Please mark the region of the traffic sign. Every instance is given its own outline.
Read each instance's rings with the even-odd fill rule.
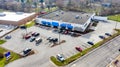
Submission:
[[[6,51],[5,56],[7,60],[11,57],[11,53],[9,52],[7,52]]]

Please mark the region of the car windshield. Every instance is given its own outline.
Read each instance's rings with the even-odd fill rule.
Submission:
[[[62,58],[62,56],[59,57]]]

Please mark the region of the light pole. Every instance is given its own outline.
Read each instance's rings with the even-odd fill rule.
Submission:
[[[62,55],[63,54],[62,45],[60,45],[60,40],[61,42],[60,38],[60,32],[59,34],[59,43],[61,51]],[[61,31],[59,26],[59,32]],[[60,20],[60,22],[61,22],[61,21]]]
[[[115,28],[116,30],[117,26],[118,15],[115,15],[117,19],[116,21]]]

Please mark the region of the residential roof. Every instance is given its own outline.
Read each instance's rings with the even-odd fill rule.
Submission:
[[[46,19],[50,19],[58,21],[66,22],[78,24],[83,24],[94,14],[90,13],[79,12],[67,11],[56,11],[51,13],[50,13],[47,15],[42,16],[42,18]]]
[[[11,21],[18,21],[30,16],[36,13],[29,13],[17,12],[2,12],[4,13],[0,13],[0,20]]]

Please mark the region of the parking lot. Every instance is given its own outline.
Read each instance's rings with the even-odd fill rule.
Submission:
[[[2,25],[1,23],[0,28],[0,37],[13,30],[15,27],[11,25]]]
[[[76,46],[80,46],[83,49],[90,47],[92,45],[87,44],[87,41],[91,41],[95,43],[96,43],[102,40],[97,36],[102,35],[104,35],[102,36],[109,37],[105,35],[106,32],[112,34],[114,33],[113,29],[114,29],[115,24],[114,22],[110,22],[104,23],[106,22],[100,22],[96,28],[97,29],[93,32],[88,33],[84,35],[82,35],[78,37],[72,37],[69,35],[59,34],[55,32],[52,30],[54,30],[53,28],[41,27],[35,26],[31,27],[26,30],[22,30],[20,29],[13,31],[15,32],[13,32],[9,34],[13,37],[11,39],[7,40],[7,42],[5,44],[1,45],[1,46],[14,51],[15,52],[21,54],[22,51],[26,48],[32,48],[35,52],[35,54],[30,56],[23,59],[18,60],[18,62],[15,62],[15,63],[21,65],[19,66],[29,67],[29,66],[33,67],[37,67],[41,66],[42,67],[46,67],[50,64],[49,61],[49,57],[51,56],[55,56],[59,53],[62,54],[60,53],[64,54],[65,58],[67,58],[77,53],[78,52],[75,48]],[[42,38],[43,41],[38,45],[35,44],[35,41],[31,42],[30,43],[30,39],[25,40],[24,38],[23,40],[23,34],[27,33],[25,32],[36,32],[40,33],[40,36],[36,37],[38,38],[38,37]],[[60,41],[65,40],[66,42],[61,44],[54,47],[50,47],[52,44],[47,40],[46,40],[48,37],[57,38],[59,39],[59,35],[60,35]],[[10,64],[14,66],[16,65],[13,63]],[[28,61],[31,60],[33,60],[29,62],[25,62]],[[24,63],[20,63],[21,60]],[[33,66],[33,62],[34,64],[36,66]],[[37,62],[39,61],[39,63],[35,63]],[[17,64],[16,66],[18,67]],[[107,27],[106,25],[107,23]],[[29,59],[30,58],[32,59]],[[42,60],[44,61],[41,61]],[[28,64],[30,65],[27,65]]]

